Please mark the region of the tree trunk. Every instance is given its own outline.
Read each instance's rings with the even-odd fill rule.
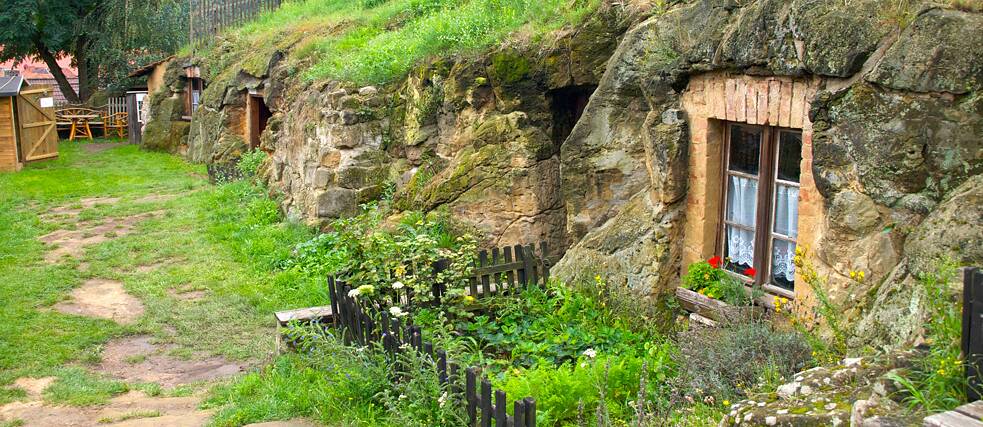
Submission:
[[[79,86],[78,97],[83,102],[87,102],[91,95],[92,91],[92,80],[91,75],[94,68],[90,66],[87,53],[88,45],[88,38],[80,35],[76,42],[76,47],[73,53],[79,76]]]
[[[62,93],[68,102],[74,104],[81,103],[81,100],[62,70],[55,57],[50,51],[44,43],[35,38],[34,43],[37,49],[38,54],[48,67],[51,73],[57,82]]]

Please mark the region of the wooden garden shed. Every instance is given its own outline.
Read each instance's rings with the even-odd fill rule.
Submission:
[[[57,157],[57,136],[53,105],[53,93],[51,88],[46,86],[31,86],[20,76],[0,77],[0,172],[19,171],[24,163]]]

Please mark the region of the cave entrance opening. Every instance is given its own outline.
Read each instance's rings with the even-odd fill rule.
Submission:
[[[552,90],[548,93],[553,117],[552,138],[555,145],[559,147],[571,133],[577,121],[581,118],[589,100],[597,86],[593,85],[575,85]]]
[[[272,114],[261,95],[253,94],[247,95],[248,133],[248,140],[250,149],[256,149],[260,144],[260,136],[266,128],[268,121]]]

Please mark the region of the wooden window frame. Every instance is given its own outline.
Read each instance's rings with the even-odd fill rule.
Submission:
[[[190,120],[196,109],[193,102],[193,92],[197,90],[199,93],[199,105],[200,107],[201,95],[204,89],[203,79],[199,77],[187,77],[185,95],[184,112],[183,119]]]
[[[726,229],[728,225],[747,230],[748,227],[727,221],[727,201],[729,190],[729,175],[743,176],[757,180],[758,184],[754,233],[754,267],[757,273],[753,279],[740,273],[724,269],[727,273],[760,286],[766,292],[789,298],[794,298],[795,282],[792,290],[771,284],[772,242],[773,238],[796,243],[795,239],[774,232],[774,209],[777,199],[777,183],[801,188],[801,183],[782,180],[778,179],[778,158],[781,141],[780,137],[783,132],[802,134],[801,129],[760,125],[754,125],[738,122],[724,122],[724,134],[721,157],[721,195],[718,215],[720,219],[716,232],[715,254],[723,258],[726,241]],[[730,170],[730,154],[732,129],[734,126],[760,130],[762,135],[758,161],[758,173],[756,177],[749,174]],[[767,225],[767,232],[762,232],[761,224]]]

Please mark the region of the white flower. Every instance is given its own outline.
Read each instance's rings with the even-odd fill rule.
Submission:
[[[397,398],[401,400],[406,398],[406,395],[402,394],[400,394]]]
[[[394,306],[389,309],[389,311],[392,316],[397,318],[405,316],[407,313],[402,311],[400,307],[396,306]]]
[[[583,355],[587,357],[592,359],[596,357],[596,352],[597,351],[592,348],[587,348],[583,353]]]
[[[405,286],[402,282],[398,281],[396,281],[396,282],[392,284],[392,288],[395,289],[401,289]]]
[[[438,404],[440,408],[443,408],[446,403],[448,397],[448,393],[445,391],[438,399]]]
[[[348,296],[352,298],[355,298],[359,296],[360,294],[360,293],[359,289],[353,289],[348,292]]]

